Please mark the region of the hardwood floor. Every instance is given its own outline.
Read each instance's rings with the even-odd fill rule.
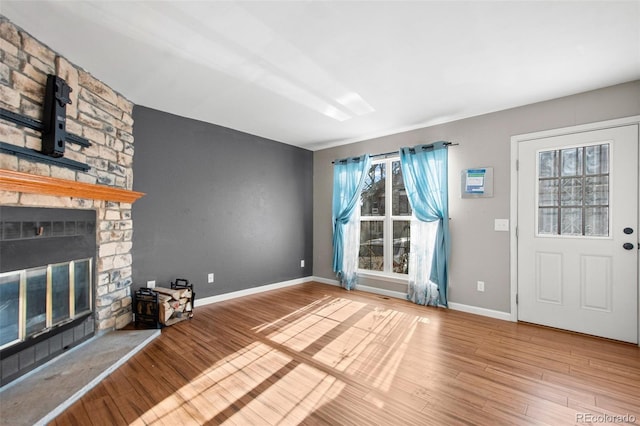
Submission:
[[[545,424],[640,423],[640,349],[636,346],[526,324],[501,321],[455,311],[427,307],[357,291],[348,292],[332,286],[310,283],[196,308],[194,319],[163,329],[163,334],[52,422],[57,425],[95,425],[142,424],[165,425],[194,424],[261,425],[281,424],[342,425]]]

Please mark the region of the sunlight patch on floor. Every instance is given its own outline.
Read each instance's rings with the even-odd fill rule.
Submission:
[[[289,318],[294,318],[306,313],[311,313],[315,312],[315,307],[320,306],[324,306],[331,297],[329,296],[325,296],[315,301],[284,316],[274,321],[252,328],[252,330],[259,333],[271,327],[277,326],[279,324],[284,324],[288,322]]]
[[[160,418],[165,423],[178,414],[187,419],[192,417],[188,413],[187,406],[192,405],[198,408],[201,412],[205,411],[211,419],[226,409],[235,401],[241,398],[267,378],[290,362],[291,358],[264,344],[256,342],[224,358],[159,403],[141,417],[142,421],[148,424],[152,424]]]
[[[289,328],[281,333],[274,333],[268,337],[276,343],[280,343],[289,348],[296,351],[302,351],[310,345],[339,325],[339,322],[320,317],[316,315],[310,315],[309,317],[301,319],[293,327]]]
[[[287,374],[259,395],[253,399],[241,410],[228,419],[224,424],[297,424],[301,422],[311,413],[338,396],[344,387],[344,383],[331,376],[305,364],[300,364]],[[257,420],[254,415],[258,416]]]
[[[288,424],[301,421],[309,414],[334,398],[341,392],[345,384],[328,374],[305,364],[299,364],[287,372],[286,368],[293,359],[263,343],[255,342],[221,360],[138,418],[138,424],[184,424],[188,420],[193,420],[194,424],[200,424],[211,421],[228,424],[275,424],[283,422]],[[266,401],[280,401],[275,405]]]
[[[339,298],[331,301],[288,323],[283,323],[282,326],[275,331],[267,335],[270,340],[288,347],[296,351],[302,351],[310,345],[339,325],[344,321],[366,306],[366,304]]]
[[[357,375],[382,391],[388,391],[403,360],[410,341],[419,324],[431,324],[427,317],[418,317],[393,310],[376,307],[365,314],[345,330],[341,330],[339,335],[333,336],[331,331],[342,325],[368,305],[339,298],[311,311],[284,325],[267,336],[270,340],[297,351],[302,351],[320,338],[333,339],[328,343],[324,343],[320,349],[313,354],[313,359],[338,371],[353,375]],[[376,400],[375,405],[380,406],[384,405],[384,401]]]
[[[429,319],[378,307],[366,311],[367,304],[340,298],[323,298],[272,322],[256,327],[252,330],[263,336],[264,342],[254,342],[222,359],[148,411],[138,419],[140,424],[168,424],[174,421],[181,424],[188,419],[200,424],[207,422],[244,425],[249,424],[296,424],[303,421],[310,414],[339,396],[347,384],[334,376],[331,372],[356,376],[383,392],[388,392],[405,357],[408,346],[418,327],[431,324]],[[292,357],[286,354],[287,350],[306,353],[314,361],[310,363],[294,362]],[[379,408],[384,407],[384,398],[370,396],[367,401]],[[319,345],[311,347],[312,343],[321,341]]]

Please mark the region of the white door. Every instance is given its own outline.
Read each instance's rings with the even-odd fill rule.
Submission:
[[[638,124],[518,142],[518,320],[630,342],[638,343],[638,196]]]

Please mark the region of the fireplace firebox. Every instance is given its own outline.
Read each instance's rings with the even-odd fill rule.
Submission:
[[[91,210],[0,206],[0,385],[4,385],[94,335],[94,295],[96,244],[96,212]]]

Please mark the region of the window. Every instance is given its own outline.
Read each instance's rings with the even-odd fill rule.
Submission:
[[[361,197],[359,269],[387,273],[408,274],[408,258],[410,246],[410,228],[412,212],[405,189],[399,158],[389,158],[373,162],[367,174]],[[386,179],[390,172],[390,179]]]
[[[609,144],[575,147],[538,153],[538,235],[589,236],[609,236]]]

